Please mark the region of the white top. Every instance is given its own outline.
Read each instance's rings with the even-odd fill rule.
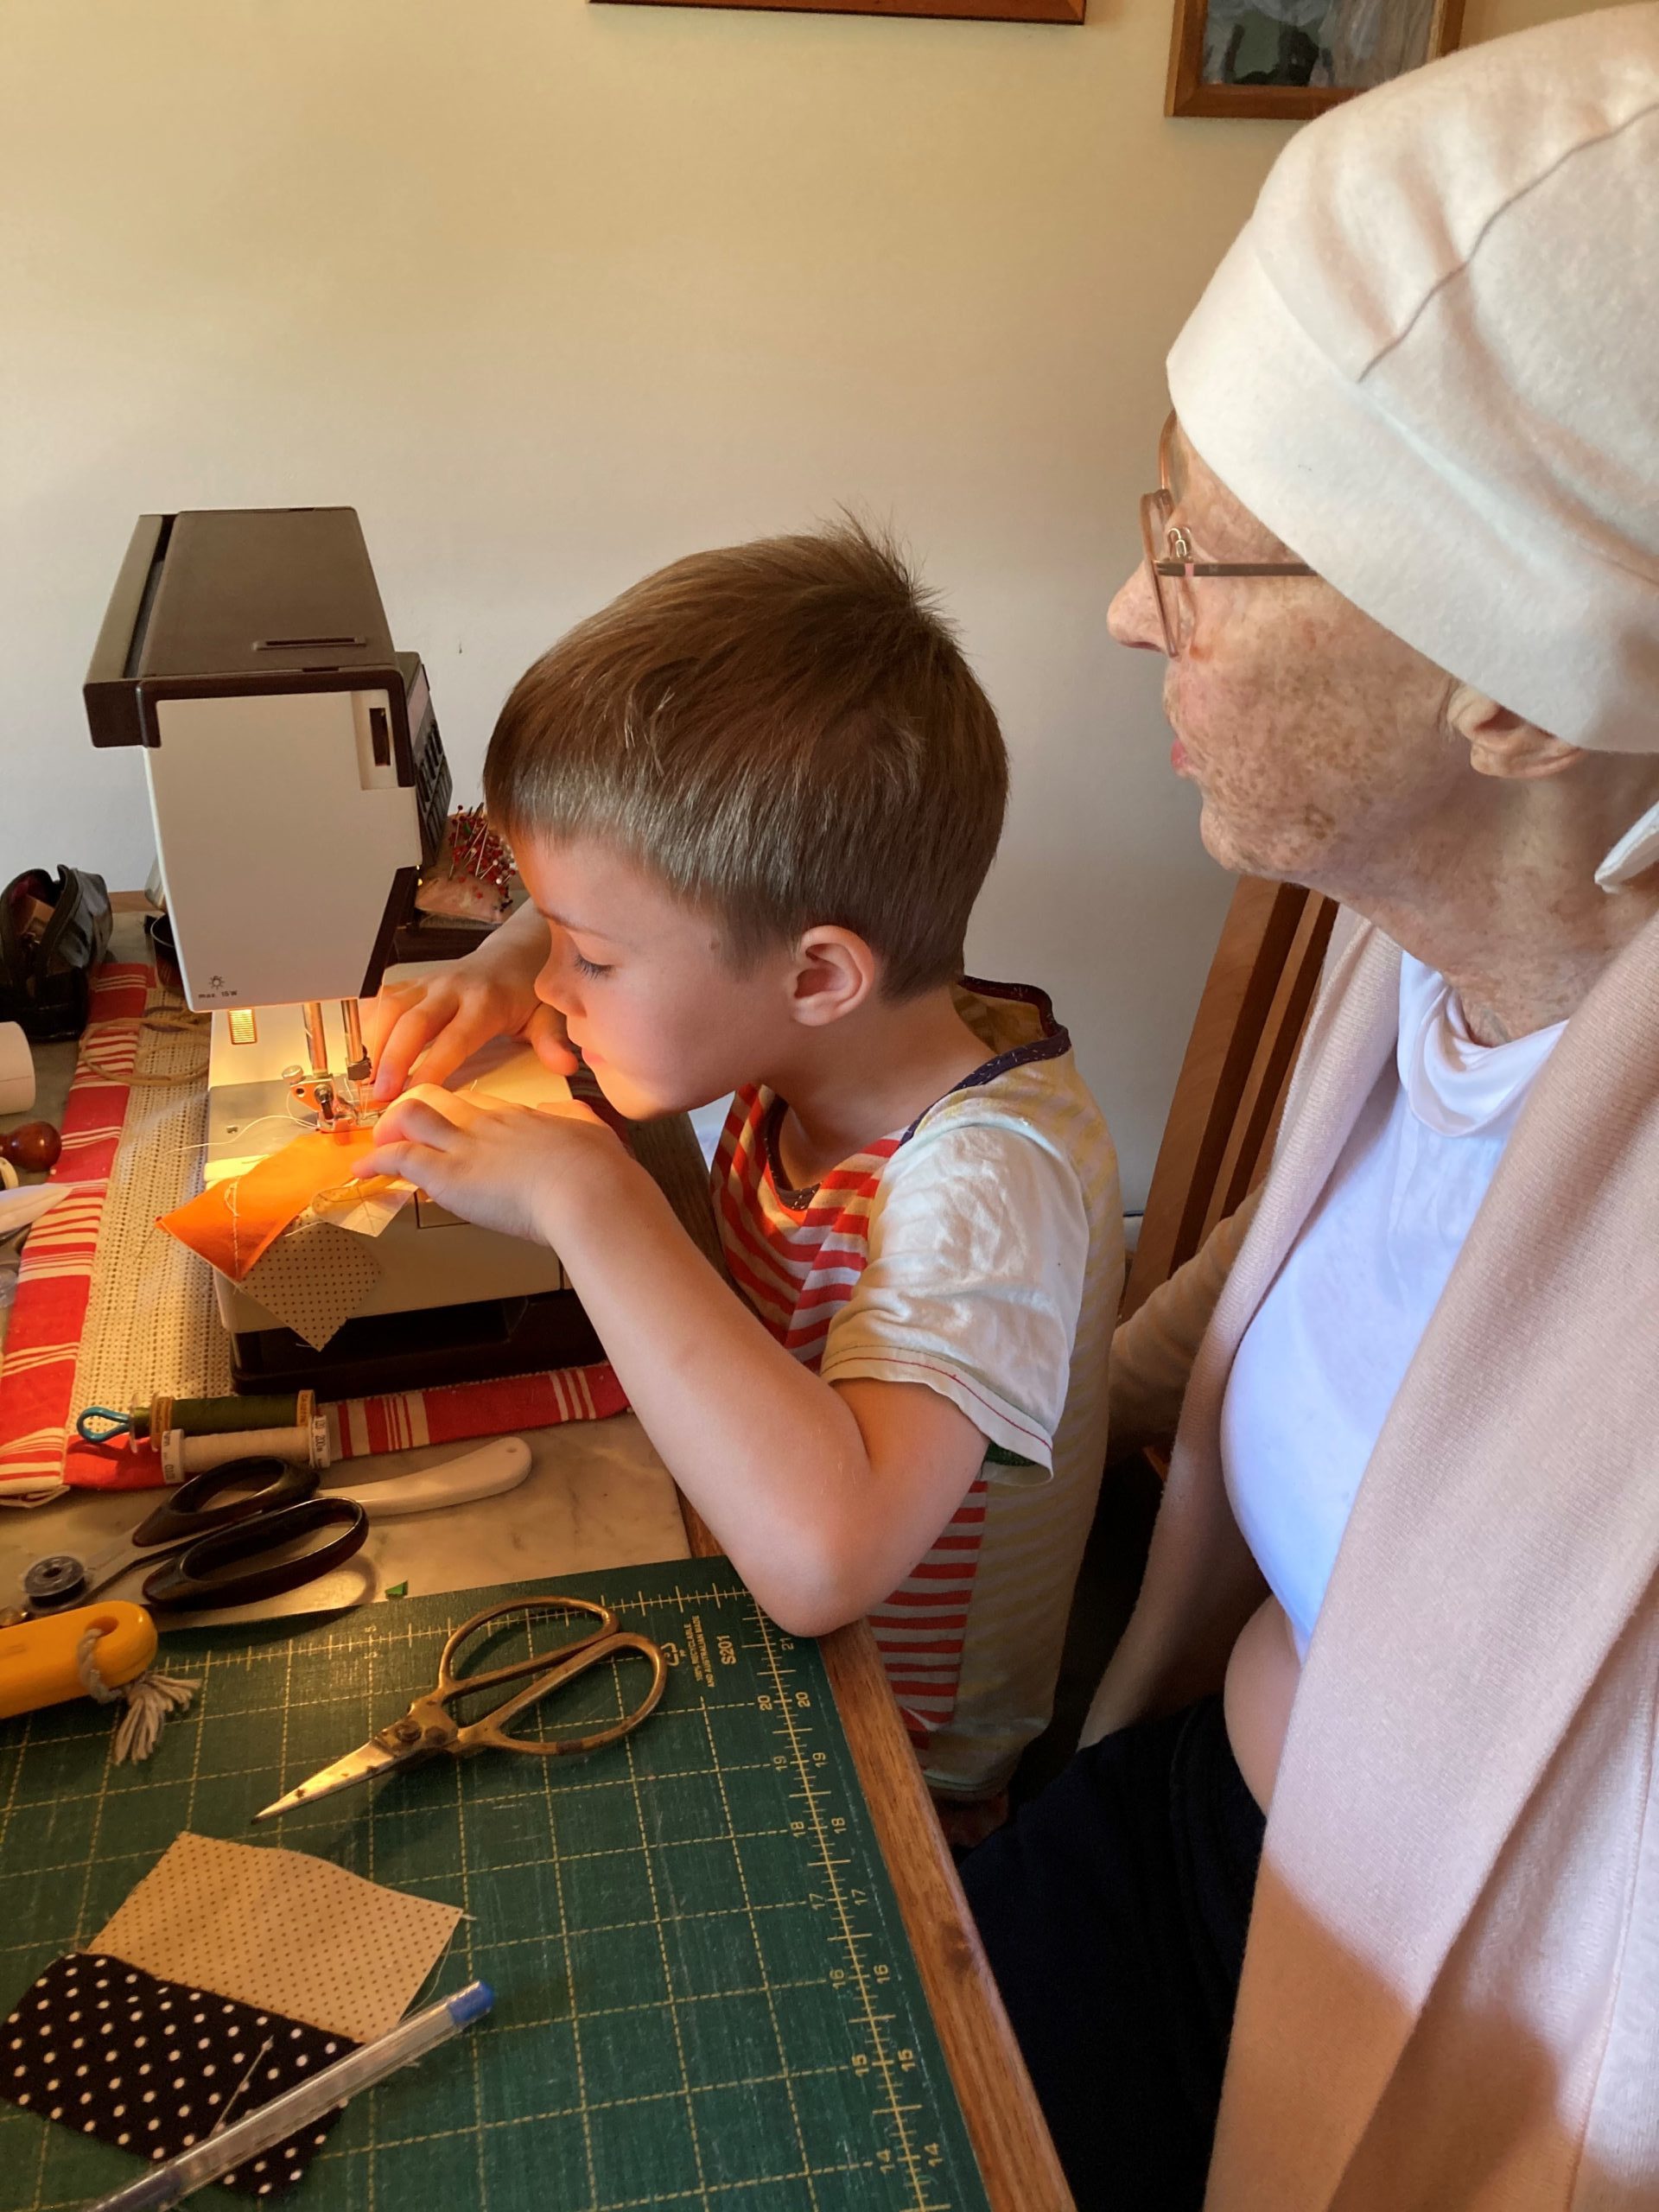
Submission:
[[[1291,1624],[1300,1656],[1304,1658],[1361,1478],[1385,1419],[1537,1075],[1565,1027],[1564,1022],[1491,1048],[1473,1041],[1446,979],[1406,954],[1402,958],[1400,1039],[1395,1064],[1384,1071],[1351,1135],[1323,1194],[1242,1341],[1230,1375],[1222,1411],[1222,1456],[1228,1492],[1238,1525]]]

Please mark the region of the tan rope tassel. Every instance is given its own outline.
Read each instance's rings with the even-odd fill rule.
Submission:
[[[125,1700],[126,1710],[118,1720],[111,1752],[113,1763],[141,1762],[151,1756],[169,1713],[188,1709],[200,1684],[199,1679],[174,1676],[153,1668],[124,1685],[112,1686],[105,1681],[97,1669],[95,1647],[106,1630],[94,1625],[82,1637],[76,1650],[77,1670],[85,1692],[100,1705]]]

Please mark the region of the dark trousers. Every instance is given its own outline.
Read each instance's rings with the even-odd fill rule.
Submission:
[[[1039,1796],[965,1859],[960,1872],[995,1975],[1080,2212],[1198,2212],[1201,2207],[1265,1821],[1233,1760],[1218,1697],[1109,1737],[1076,1757]]]

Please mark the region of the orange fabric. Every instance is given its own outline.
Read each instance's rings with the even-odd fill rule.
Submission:
[[[233,1281],[241,1281],[273,1243],[322,1190],[355,1177],[373,1147],[373,1131],[357,1128],[335,1134],[319,1130],[302,1134],[243,1174],[211,1185],[188,1204],[159,1218],[158,1224]]]

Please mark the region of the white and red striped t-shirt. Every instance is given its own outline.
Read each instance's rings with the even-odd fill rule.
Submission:
[[[715,1156],[714,1192],[724,1255],[732,1279],[778,1340],[830,1382],[866,1377],[920,1383],[950,1399],[982,1431],[988,1448],[982,1471],[923,1560],[870,1618],[890,1680],[931,1784],[963,1796],[992,1794],[1048,1719],[1071,1589],[1091,1518],[1104,1454],[1108,1352],[1122,1270],[1122,1211],[1111,1139],[1044,995],[1027,987],[966,981],[955,992],[959,1013],[988,1047],[987,1061],[912,1124],[842,1162],[810,1191],[789,1190],[779,1170],[776,1135],[786,1104],[762,1086],[737,1093]]]

